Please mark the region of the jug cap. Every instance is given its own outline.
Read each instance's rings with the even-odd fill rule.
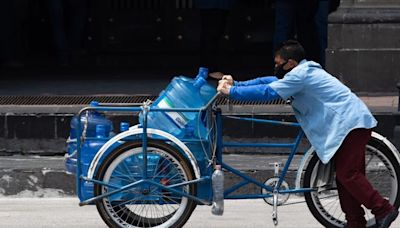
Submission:
[[[198,76],[203,77],[205,79],[207,79],[209,70],[207,69],[209,68],[203,67],[199,67]]]
[[[95,107],[99,106],[99,102],[97,101],[91,101],[90,104],[90,106]]]
[[[121,132],[129,130],[129,123],[127,122],[121,122],[120,125],[120,130]]]

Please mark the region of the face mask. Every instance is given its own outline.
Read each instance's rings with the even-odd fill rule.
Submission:
[[[285,70],[283,69],[284,65],[288,62],[287,61],[283,63],[274,68],[274,72],[275,76],[279,79],[282,79],[286,73],[287,73],[292,69]]]

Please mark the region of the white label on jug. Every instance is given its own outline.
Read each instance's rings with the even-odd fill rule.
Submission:
[[[182,113],[174,112],[166,112],[166,115],[171,118],[173,122],[181,128],[184,128],[186,125],[188,121]],[[174,107],[171,101],[166,97],[165,98],[161,100],[157,106],[160,108],[174,108]]]

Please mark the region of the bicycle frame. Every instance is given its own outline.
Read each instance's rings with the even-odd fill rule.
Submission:
[[[232,193],[248,184],[252,183],[272,193],[275,192],[282,194],[301,193],[313,191],[315,189],[309,188],[299,188],[283,190],[280,190],[282,183],[285,179],[286,174],[293,159],[301,140],[305,136],[298,123],[287,122],[271,120],[265,120],[253,118],[246,118],[230,116],[224,116],[227,118],[235,119],[243,121],[250,121],[278,125],[295,127],[300,128],[294,143],[235,143],[223,142],[222,137],[222,115],[220,110],[216,111],[217,125],[217,163],[221,164],[224,169],[243,179],[243,181],[232,186],[224,191],[224,199],[255,199],[272,197],[272,194],[262,194],[230,195]],[[227,147],[253,147],[276,148],[290,148],[291,150],[287,160],[276,184],[273,188],[262,183],[232,167],[223,162],[222,149]]]
[[[216,138],[216,162],[221,165],[226,170],[243,179],[243,181],[225,190],[224,195],[224,199],[255,199],[273,197],[273,194],[254,194],[230,195],[236,190],[250,183],[254,184],[272,193],[286,194],[287,193],[301,193],[313,191],[311,188],[299,188],[280,190],[281,185],[285,179],[286,174],[296,152],[299,144],[304,135],[301,129],[299,131],[294,143],[280,143],[276,144],[268,143],[239,143],[223,142],[222,135],[222,116],[220,108],[212,111],[215,116],[217,125]],[[81,192],[81,186],[80,181],[82,180],[113,188],[114,190],[102,195],[96,196],[90,199],[79,202],[81,206],[90,204],[105,197],[113,195],[132,188],[138,185],[143,184],[153,185],[157,187],[196,201],[202,204],[211,205],[213,202],[206,201],[197,197],[175,189],[175,187],[197,183],[211,180],[210,176],[201,176],[196,175],[197,179],[181,183],[177,185],[169,186],[162,185],[147,178],[147,153],[148,137],[147,116],[149,111],[149,106],[141,104],[133,104],[136,105],[143,105],[140,107],[127,107],[115,106],[115,104],[99,104],[99,107],[89,107],[82,109],[79,113],[79,117],[84,113],[91,110],[102,111],[127,112],[143,112],[144,120],[141,132],[143,160],[143,178],[135,182],[122,187],[113,186],[95,179],[91,176],[82,176],[81,157],[81,148],[83,139],[80,118],[78,118],[77,135],[77,160],[76,185],[78,196]],[[291,148],[291,152],[279,177],[279,180],[273,188],[262,183],[232,167],[223,162],[222,149],[227,147],[258,147],[281,148]],[[201,108],[152,108],[151,111],[160,112],[199,112],[204,111],[216,100],[217,94],[208,104]],[[243,121],[251,121],[270,124],[297,127],[301,126],[297,123],[286,122],[270,120],[264,120],[252,118],[246,118],[227,116],[225,118],[231,118]],[[114,140],[124,139],[124,137],[118,138]],[[192,167],[197,165],[192,162]],[[98,156],[94,159],[100,159]]]

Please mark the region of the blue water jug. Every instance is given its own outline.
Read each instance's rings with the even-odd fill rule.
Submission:
[[[217,92],[215,86],[211,85],[210,83],[206,82],[200,89],[200,95],[204,103],[204,105],[208,104],[209,101],[215,96]],[[179,76],[180,79],[188,81],[193,83],[196,80],[200,77],[207,79],[209,71],[208,72],[208,68],[200,67],[197,75],[195,79],[183,76]],[[201,120],[203,124],[207,126],[206,121],[207,123],[207,113],[205,112],[204,111],[201,115]]]
[[[89,113],[85,113],[81,115],[81,131],[85,130],[84,129],[85,123],[87,123],[86,136],[87,137],[95,137],[96,133],[96,126],[99,125],[103,125],[105,128],[105,133],[108,138],[109,134],[113,129],[112,122],[109,120],[102,114],[96,111],[86,111]],[[70,126],[71,127],[70,132],[70,139],[75,139],[77,135],[78,121],[78,116],[74,116],[71,121]],[[98,106],[98,102],[94,101],[92,101],[89,105],[93,107]]]
[[[100,135],[104,135],[104,137],[109,137],[113,129],[112,122],[105,117],[105,116],[98,112],[94,111],[88,111],[87,115],[85,114],[81,115],[81,131],[83,131],[85,123],[87,122],[86,137],[90,138],[91,137],[97,137]],[[78,123],[78,116],[74,116],[71,121],[70,126],[71,127],[70,132],[70,136],[67,142],[67,153],[65,156],[65,165],[67,173],[75,174],[77,166],[77,153],[76,155],[77,147],[77,142],[76,142]],[[85,156],[83,152],[85,147],[86,148],[91,146],[86,143],[91,143],[87,139],[85,143],[82,147],[82,155]],[[98,106],[98,102],[92,101],[89,105],[94,107]],[[95,131],[97,126],[100,126],[98,130],[99,132]]]
[[[167,87],[166,89],[161,92],[157,100],[152,105],[152,107],[165,108],[197,108],[202,107],[209,102],[212,97],[216,94],[216,89],[206,81],[208,74],[208,69],[201,67],[198,74],[195,79],[182,76],[175,77]],[[194,127],[194,137],[199,138],[206,138],[207,132],[203,119],[199,119],[199,113],[191,112],[150,112],[148,115],[148,127],[159,129],[170,133],[178,137],[178,138],[185,137],[186,127]],[[143,117],[141,114],[139,120],[142,125],[143,123]]]
[[[179,77],[175,77],[167,87],[166,89],[161,92],[157,100],[153,103],[151,107],[164,108],[198,108],[204,106],[205,103],[200,92],[206,81],[203,77],[198,77],[194,80],[188,80],[185,78]],[[185,129],[189,126],[193,126],[194,128],[195,137],[206,138],[207,130],[202,122],[200,121],[198,112],[157,112],[148,112],[148,127],[159,129],[171,133],[179,138],[185,136]],[[143,116],[141,113],[139,120],[143,126]]]
[[[95,128],[95,137],[87,138],[84,143],[82,147],[81,154],[81,159],[82,175],[87,176],[88,170],[93,159],[96,154],[99,150],[109,139],[106,133],[106,125],[97,125]],[[82,180],[81,193],[81,200],[89,199],[94,196],[93,193],[93,182],[89,182]]]

